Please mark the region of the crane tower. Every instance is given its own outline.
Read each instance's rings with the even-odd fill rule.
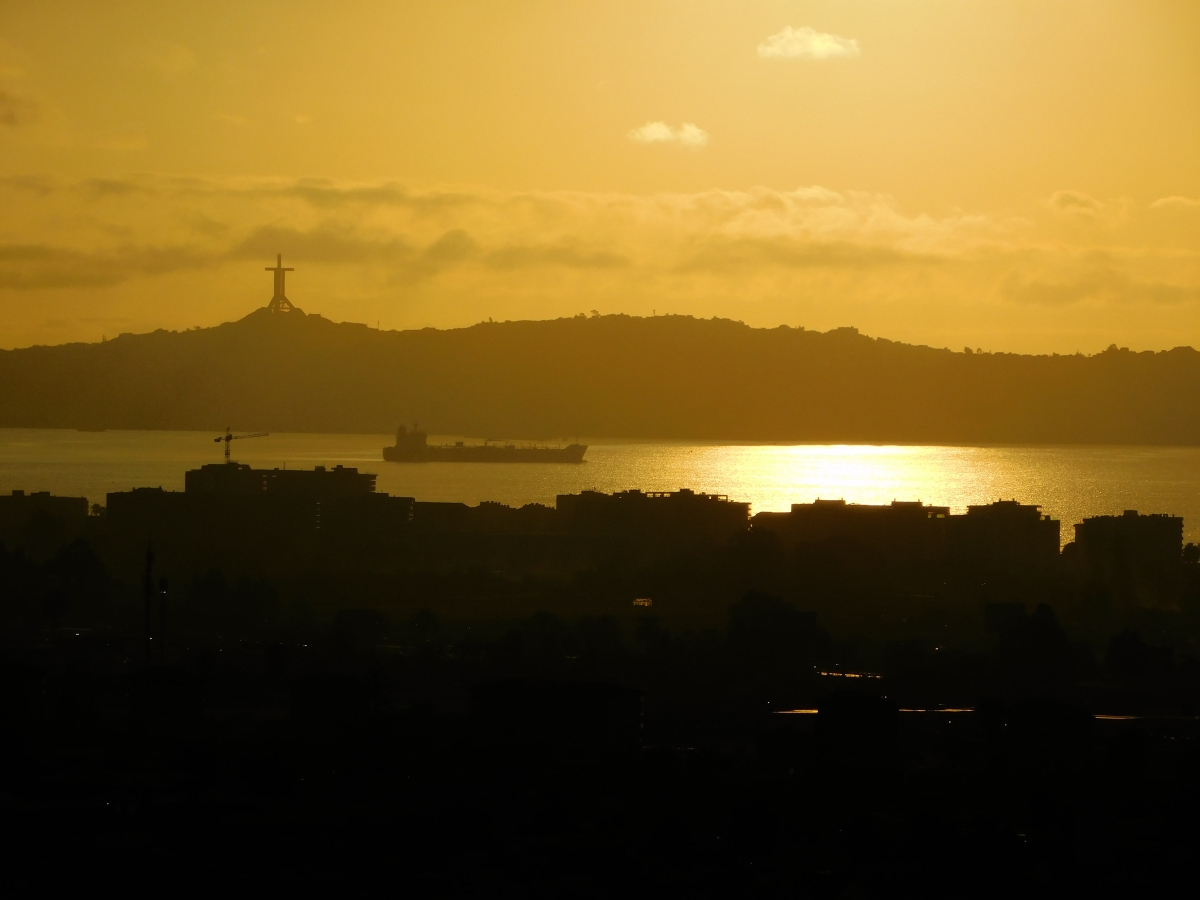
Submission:
[[[231,440],[264,437],[270,433],[255,433],[239,435],[235,435],[231,433],[231,429],[227,427],[225,434],[214,439],[214,442],[219,443],[224,442],[224,457],[226,464],[231,462],[230,446]]]

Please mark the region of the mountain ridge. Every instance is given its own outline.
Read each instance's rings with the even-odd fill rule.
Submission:
[[[271,314],[264,309],[212,328],[122,335],[110,341],[0,350],[0,427],[175,429],[223,429],[390,433],[400,423],[418,421],[432,432],[532,439],[577,435],[638,439],[899,443],[1199,444],[1200,420],[1190,399],[1200,394],[1200,353],[1190,347],[1138,352],[1114,347],[1093,356],[960,352],[869,337],[850,327],[821,332],[789,327],[755,328],[731,320],[670,316],[643,318],[619,315],[481,323],[463,328],[386,331],[301,313]]]

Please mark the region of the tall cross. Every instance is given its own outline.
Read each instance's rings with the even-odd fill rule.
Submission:
[[[274,294],[267,308],[271,312],[282,312],[294,310],[294,306],[285,295],[285,273],[295,269],[282,267],[281,254],[277,254],[277,267],[266,267],[266,271],[274,272]]]

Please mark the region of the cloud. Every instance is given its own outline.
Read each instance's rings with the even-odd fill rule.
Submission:
[[[290,257],[300,257],[317,264],[376,264],[407,265],[416,257],[418,252],[412,243],[400,236],[375,233],[363,233],[361,230],[332,223],[325,223],[308,230],[293,227],[268,225],[256,228],[228,250],[227,258],[237,260],[253,260],[272,257],[279,251]]]
[[[15,127],[26,125],[36,121],[38,117],[38,108],[32,101],[6,90],[0,89],[0,126]]]
[[[29,192],[42,197],[46,197],[56,192],[59,187],[59,182],[49,176],[38,175],[0,176],[0,190],[7,189],[16,193]]]
[[[126,197],[130,195],[152,193],[144,182],[118,178],[92,178],[82,181],[79,186],[85,194],[93,198],[114,197]]]
[[[875,269],[886,266],[936,263],[938,258],[905,251],[884,245],[861,244],[846,240],[822,241],[807,241],[783,238],[722,238],[700,240],[692,254],[680,264],[679,271],[722,271],[738,269],[753,269],[769,266],[788,268],[816,268],[854,270]]]
[[[421,261],[435,270],[464,262],[478,255],[479,247],[476,241],[463,229],[453,229],[446,232],[424,250],[420,257]]]
[[[818,60],[859,57],[860,49],[857,40],[817,31],[807,26],[796,28],[787,26],[780,32],[769,37],[757,46],[758,56],[762,58],[782,58]]]
[[[199,212],[189,211],[180,212],[180,219],[191,232],[210,238],[223,239],[230,234],[231,228],[228,224]]]
[[[1122,232],[1054,223],[1049,212],[1101,218],[1120,203],[1065,191],[1004,214],[914,212],[885,194],[811,186],[644,194],[572,191],[506,191],[475,187],[407,187],[394,181],[348,182],[319,179],[188,177],[141,174],[78,180],[0,176],[0,207],[9,212],[0,241],[0,302],[8,317],[0,340],[10,346],[44,339],[37,322],[65,315],[73,338],[96,339],[79,315],[131,315],[130,329],[187,326],[237,316],[265,302],[270,280],[263,271],[280,251],[295,269],[292,300],[304,308],[351,320],[385,318],[402,327],[449,326],[496,318],[541,318],[597,307],[649,314],[651,309],[819,327],[849,321],[888,336],[962,344],[984,319],[1006,334],[1044,322],[1070,329],[1126,327],[1142,335],[1148,322],[1174,335],[1200,305],[1200,247],[1115,240]],[[161,296],[179,299],[163,308]]]
[[[684,122],[678,132],[678,139],[683,145],[693,147],[701,147],[706,145],[709,139],[709,135],[694,124]]]
[[[274,226],[260,227],[226,249],[211,245],[126,246],[111,250],[85,251],[44,244],[0,244],[0,289],[30,291],[59,288],[108,288],[141,276],[154,276],[214,267],[247,260],[271,260],[276,252],[317,265],[349,265],[382,267],[394,281],[410,282],[434,276],[479,256],[478,244],[461,229],[447,232],[422,249],[399,236],[359,233],[327,224],[310,231]],[[210,234],[221,237],[227,229],[212,229]]]
[[[632,263],[628,257],[610,250],[584,248],[569,240],[564,240],[554,244],[532,244],[507,246],[491,252],[487,256],[486,261],[489,266],[499,269],[512,269],[543,265],[551,265],[582,269],[604,269],[628,266]]]
[[[306,178],[294,181],[255,184],[247,189],[265,197],[287,197],[301,200],[315,207],[330,210],[349,207],[364,209],[394,207],[409,209],[424,214],[459,211],[479,204],[483,199],[481,193],[458,190],[437,189],[422,191],[410,191],[397,182],[361,183],[338,183],[325,179]]]
[[[1087,302],[1127,304],[1178,304],[1200,300],[1200,287],[1174,284],[1158,280],[1138,279],[1125,272],[1105,267],[1062,280],[1027,280],[1014,275],[1008,278],[1003,289],[1006,298],[1021,303],[1048,306],[1064,306]]]
[[[656,122],[649,122],[644,125],[630,131],[628,135],[629,139],[643,143],[669,142],[675,139],[675,132],[664,122],[658,121]]]
[[[679,129],[673,129],[664,122],[660,121],[653,121],[632,130],[627,134],[629,139],[639,143],[666,143],[675,142],[685,146],[697,149],[706,145],[709,140],[709,134],[692,123],[684,122]]]
[[[1193,199],[1181,196],[1168,196],[1157,200],[1150,204],[1150,209],[1171,209],[1200,210],[1200,199]]]
[[[114,286],[140,275],[159,275],[214,266],[219,262],[217,257],[193,247],[179,246],[125,248],[108,252],[89,252],[40,244],[2,244],[0,248],[0,289],[27,291],[57,288],[102,288]]]
[[[321,265],[349,265],[376,270],[384,274],[388,282],[410,284],[427,279],[475,260],[482,254],[478,242],[463,229],[452,229],[443,233],[422,248],[408,236],[377,231],[369,232],[356,227],[327,222],[307,231],[291,227],[268,226],[257,229],[228,251],[228,259],[253,260],[269,258],[279,251],[287,257]]]
[[[1101,214],[1104,206],[1098,200],[1082,192],[1062,190],[1053,194],[1047,201],[1048,207],[1057,213],[1095,218]]]
[[[1054,193],[1046,202],[1046,206],[1052,211],[1063,217],[1081,222],[1092,222],[1115,226],[1125,221],[1132,205],[1127,198],[1121,198],[1102,201],[1082,192],[1070,190],[1062,190]]]
[[[71,182],[0,178],[0,199],[26,207],[25,232],[43,247],[64,253],[74,282],[112,283],[150,271],[149,265],[118,265],[115,261],[139,258],[161,243],[174,241],[193,251],[180,265],[192,266],[191,257],[215,260],[219,264],[273,258],[277,251],[319,266],[354,266],[365,272],[377,271],[387,282],[421,279],[452,270],[497,274],[550,268],[578,272],[613,273],[654,270],[663,273],[817,269],[874,270],[881,266],[922,265],[1007,241],[1011,227],[980,216],[906,216],[885,196],[860,192],[835,192],[815,185],[785,192],[769,189],[645,195],[568,192],[506,192],[477,189],[409,190],[393,182],[342,183],[313,179],[209,179],[142,175],[121,178],[97,178]],[[31,275],[11,259],[5,284],[10,288],[36,288],[54,280],[46,273]]]
[[[310,231],[272,226],[257,229],[230,250],[228,256],[235,259],[265,259],[277,252],[316,263],[384,266],[394,279],[426,278],[477,261],[494,270],[511,270],[550,266],[578,269],[606,269],[631,265],[629,257],[603,248],[589,247],[569,238],[552,243],[513,243],[485,251],[476,239],[463,229],[449,229],[421,249],[405,237],[363,233],[353,228],[342,228],[327,224]]]

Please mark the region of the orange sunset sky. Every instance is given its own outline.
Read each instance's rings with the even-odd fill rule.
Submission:
[[[1114,342],[1141,350],[1200,344],[1200,2],[923,2],[900,0],[813,2],[339,2],[73,3],[8,0],[0,15],[0,347],[96,340],[122,332],[207,326],[239,317],[269,300],[275,252],[293,267],[288,296],[308,312],[390,328],[453,327],[488,319],[547,318],[584,312],[721,316],[765,326],[856,327],[872,335],[943,346],[1034,352],[1095,352]]]

